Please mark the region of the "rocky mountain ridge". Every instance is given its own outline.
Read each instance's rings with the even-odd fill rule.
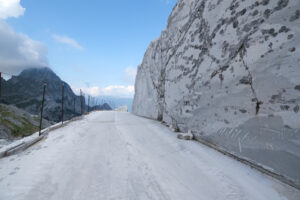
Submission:
[[[44,112],[44,117],[48,120],[57,122],[61,120],[61,114],[62,84],[64,84],[65,120],[72,118],[72,117],[80,115],[81,109],[80,97],[74,94],[70,86],[65,82],[60,79],[51,69],[47,68],[32,68],[24,70],[19,76],[14,76],[7,81],[3,81],[2,91],[3,101],[4,103],[14,105],[32,114],[38,115],[40,113],[44,82],[47,82],[46,90]],[[74,110],[74,98],[75,100],[75,113]]]

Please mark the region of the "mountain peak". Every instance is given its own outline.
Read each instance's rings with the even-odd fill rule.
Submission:
[[[61,81],[61,80],[51,69],[47,67],[42,67],[44,68],[30,68],[26,69],[20,73],[19,78],[32,79],[38,79],[44,81],[49,81],[53,80],[57,81]]]
[[[41,102],[43,91],[43,84],[46,80],[47,83],[45,101],[45,118],[54,121],[60,121],[61,117],[60,112],[61,100],[62,82],[65,86],[64,99],[65,97],[65,119],[70,119],[70,118],[79,114],[81,110],[80,97],[76,96],[68,84],[64,82],[49,68],[29,68],[20,73],[20,75],[14,76],[6,82],[6,86],[3,89],[3,94],[5,102],[16,106],[25,110],[30,113],[34,114],[38,114],[40,112]],[[76,100],[75,111],[74,110],[74,99]]]

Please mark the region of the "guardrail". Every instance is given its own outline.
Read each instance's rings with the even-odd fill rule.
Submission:
[[[45,129],[40,134],[34,133],[37,134],[37,137],[33,137],[31,138],[27,141],[21,141],[21,142],[11,146],[9,148],[5,149],[2,151],[0,151],[0,158],[1,158],[13,155],[25,150],[33,145],[37,143],[43,139],[46,138],[49,133],[50,132],[63,127],[74,121],[80,120],[84,117],[83,116],[79,116],[67,121],[64,123],[58,123],[52,126]]]

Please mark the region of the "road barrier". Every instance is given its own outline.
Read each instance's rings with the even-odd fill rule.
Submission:
[[[47,137],[50,132],[63,127],[67,126],[69,123],[80,120],[84,117],[83,116],[79,116],[65,122],[64,124],[58,123],[52,126],[47,128],[42,131],[42,134],[38,134],[37,137],[33,137],[26,141],[22,141],[21,143],[18,143],[2,151],[0,151],[0,158],[1,158],[13,155],[25,150],[33,145],[37,143],[43,139]]]

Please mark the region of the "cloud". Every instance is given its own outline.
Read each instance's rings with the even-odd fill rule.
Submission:
[[[69,37],[65,36],[58,35],[54,34],[53,36],[52,34],[52,38],[56,41],[60,43],[65,44],[71,47],[79,50],[83,50],[84,48],[80,45],[79,45],[77,41]]]
[[[100,92],[100,88],[95,86],[93,87],[91,87],[81,88],[82,92],[88,95],[95,96],[99,96]],[[80,88],[78,93],[79,94],[80,92]]]
[[[48,67],[48,61],[47,57],[48,49],[43,43],[33,40],[26,35],[22,33],[17,33],[8,25],[3,21],[0,20],[0,70],[4,72],[12,74],[16,74],[23,70],[27,68],[34,67]]]
[[[92,87],[88,87],[82,88],[72,87],[73,91],[78,95],[80,94],[80,89],[86,94],[93,96],[104,96],[123,97],[127,97],[132,98],[134,94],[134,86],[132,85],[125,86],[123,85],[112,85],[107,87],[101,88],[96,86]]]
[[[23,8],[20,4],[20,0],[0,0],[0,19],[4,19],[4,20],[10,17],[14,17],[16,18],[23,15],[25,12],[25,8]]]
[[[133,97],[134,93],[134,86],[132,85],[127,86],[117,85],[114,85],[103,88],[100,90],[102,94],[99,95],[106,96],[110,96],[127,97]]]
[[[10,26],[6,24],[5,20],[10,17],[14,17],[16,18],[23,15],[25,13],[25,9],[20,4],[20,0],[0,0],[0,70],[3,72],[15,75],[27,68],[34,67],[48,67],[48,61],[47,57],[48,49],[43,43],[33,40],[24,34],[15,32]]]
[[[127,67],[124,72],[123,80],[126,82],[130,84],[134,84],[136,76],[137,70],[136,68],[132,67]]]

